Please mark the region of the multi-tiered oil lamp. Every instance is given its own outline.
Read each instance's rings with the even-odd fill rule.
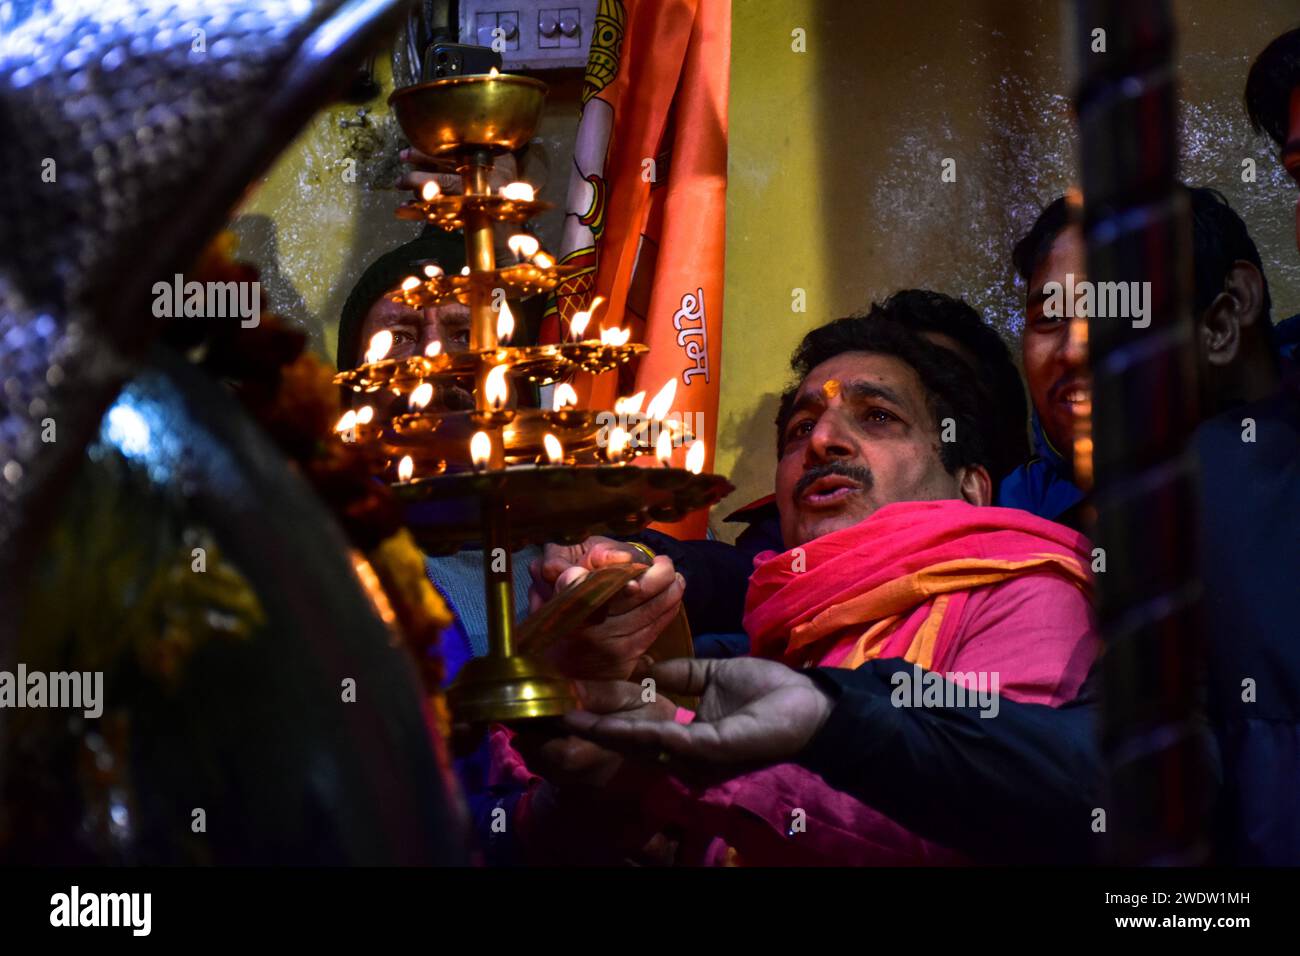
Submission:
[[[509,300],[552,290],[568,270],[540,248],[536,238],[520,232],[509,243],[517,262],[499,267],[494,258],[494,224],[522,224],[547,208],[525,183],[511,184],[495,194],[488,185],[495,155],[521,148],[533,134],[545,99],[546,86],[533,78],[497,73],[455,77],[396,90],[389,100],[410,143],[427,154],[453,159],[464,187],[460,194],[446,194],[434,186],[398,209],[398,216],[464,231],[468,265],[461,275],[448,276],[432,268],[403,282],[398,297],[420,309],[455,298],[470,306],[470,348],[454,355],[438,350],[404,359],[385,359],[386,343],[373,342],[362,367],[340,374],[337,381],[363,394],[385,390],[407,397],[408,411],[384,423],[358,414],[339,428],[344,439],[364,443],[392,480],[412,531],[425,549],[440,554],[475,544],[483,549],[490,653],[465,665],[447,696],[457,722],[477,723],[559,715],[577,705],[571,683],[544,661],[515,648],[511,552],[529,543],[576,542],[593,533],[632,533],[652,521],[672,521],[721,499],[731,488],[720,476],[701,474],[703,445],[697,441],[687,456],[692,469],[668,467],[672,447],[690,438],[682,425],[668,418],[673,386],[665,386],[633,428],[610,427],[606,415],[578,407],[576,393],[565,380],[581,372],[601,373],[630,361],[647,350],[622,329],[589,330],[590,313],[572,323],[567,341],[552,345],[514,347]],[[473,410],[445,412],[430,405],[437,388],[453,385],[473,388]],[[518,408],[516,381],[556,385],[552,408]],[[652,431],[656,464],[644,468],[631,463]]]

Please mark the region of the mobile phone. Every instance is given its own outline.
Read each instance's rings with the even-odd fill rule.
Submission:
[[[503,66],[502,56],[489,47],[439,41],[426,51],[422,65],[421,76],[423,81],[427,81],[461,75],[486,74],[494,68],[500,71]]]

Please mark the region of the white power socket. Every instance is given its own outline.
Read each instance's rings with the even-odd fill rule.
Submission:
[[[505,70],[540,70],[564,68],[585,68],[598,4],[597,0],[462,0],[460,7],[460,42],[496,48],[502,54]]]

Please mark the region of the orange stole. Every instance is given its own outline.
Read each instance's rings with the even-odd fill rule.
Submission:
[[[1077,559],[1058,554],[1040,553],[1019,561],[972,558],[942,562],[889,581],[863,594],[836,604],[791,631],[786,659],[796,658],[803,666],[825,665],[854,669],[866,661],[880,657],[898,628],[916,608],[930,600],[929,612],[903,649],[894,648],[892,653],[927,670],[932,668],[942,628],[955,595],[964,608],[966,594],[976,588],[1000,583],[1023,575],[1054,570],[1086,592],[1092,588],[1088,572]],[[829,638],[869,621],[867,629],[856,637],[842,638],[826,648]]]

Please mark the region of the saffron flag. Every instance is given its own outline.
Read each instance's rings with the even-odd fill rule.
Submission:
[[[681,418],[706,446],[705,469],[710,469],[716,447],[724,276],[727,115],[730,39],[730,0],[601,0],[593,33],[569,187],[560,261],[581,268],[558,287],[541,328],[544,343],[565,340],[571,319],[601,298],[583,338],[598,338],[598,328],[629,328],[650,350],[634,367],[575,382],[585,404],[608,409],[617,395],[644,391],[653,398],[667,382],[676,380],[676,397],[668,414]],[[701,511],[678,523],[656,527],[683,538],[705,536],[708,515]],[[687,451],[677,448],[671,462],[681,468]]]

